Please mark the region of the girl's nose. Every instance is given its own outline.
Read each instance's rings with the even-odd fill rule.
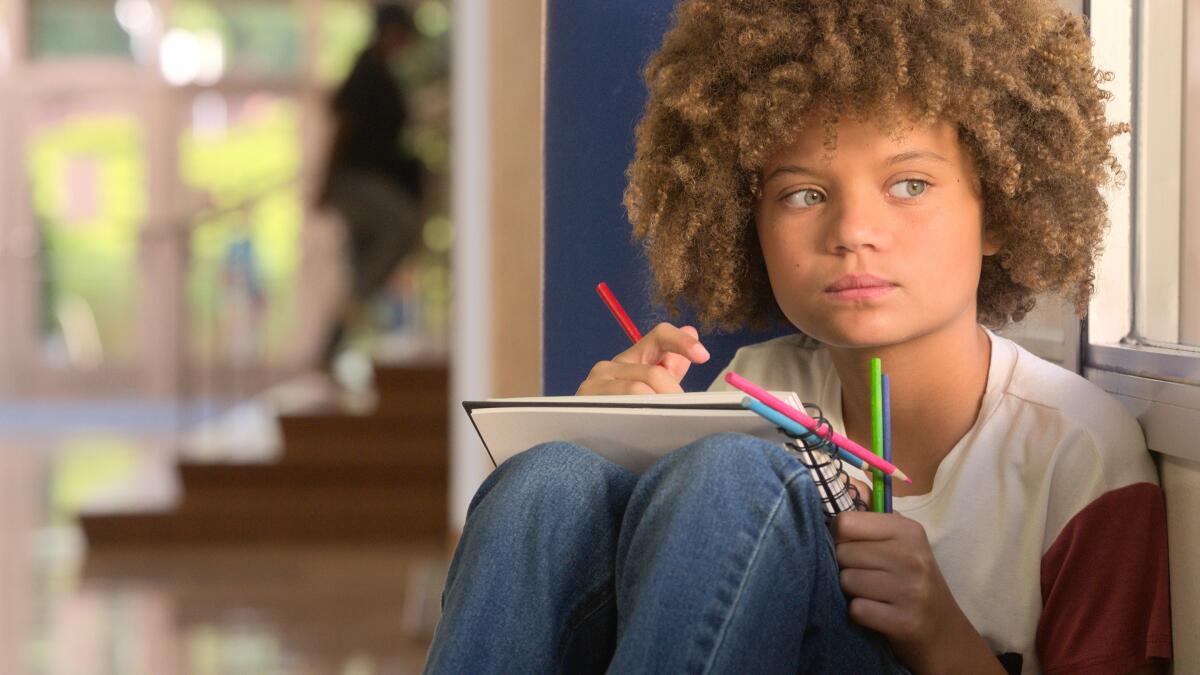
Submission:
[[[830,210],[830,218],[826,230],[826,249],[830,252],[839,255],[858,252],[865,248],[883,250],[890,244],[892,235],[887,223],[885,210],[881,204],[875,204],[873,199],[865,195],[847,195],[836,208]]]

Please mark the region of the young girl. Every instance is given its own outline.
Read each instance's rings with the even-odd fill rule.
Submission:
[[[668,308],[691,307],[709,328],[788,320],[797,334],[739,350],[729,368],[770,389],[790,390],[820,407],[836,429],[861,442],[869,438],[868,361],[881,356],[892,381],[893,459],[914,481],[896,485],[895,514],[843,513],[826,529],[808,472],[778,446],[740,435],[718,435],[672,453],[643,474],[633,475],[579,446],[548,443],[499,466],[476,496],[447,582],[442,620],[430,652],[429,672],[732,672],[1101,673],[1156,672],[1171,655],[1163,499],[1140,430],[1125,409],[1087,381],[1039,359],[990,330],[1025,316],[1038,292],[1062,293],[1084,312],[1107,215],[1098,189],[1119,172],[1108,142],[1125,127],[1107,124],[1084,23],[1047,0],[753,0],[686,0],[646,74],[650,94],[631,171],[626,203]],[[689,364],[709,359],[695,328],[661,324],[631,349],[594,367],[579,394],[676,392]]]

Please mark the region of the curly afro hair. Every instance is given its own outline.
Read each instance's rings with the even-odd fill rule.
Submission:
[[[1109,221],[1100,188],[1123,177],[1109,139],[1128,130],[1128,124],[1108,124],[1103,111],[1110,94],[1099,87],[1113,76],[1094,67],[1084,20],[1043,0],[686,0],[676,8],[675,23],[644,72],[650,95],[637,131],[636,155],[629,169],[625,205],[653,272],[660,298],[673,315],[688,306],[707,330],[766,325],[783,319],[770,290],[753,216],[761,167],[775,150],[799,139],[799,124],[817,110],[826,111],[823,126],[826,148],[835,150],[837,119],[877,120],[883,129],[895,130],[897,109],[923,124],[940,120],[955,125],[981,180],[985,228],[1001,243],[1000,253],[984,258],[978,292],[978,320],[993,329],[1021,319],[1034,305],[1036,293],[1053,292],[1071,299],[1082,317],[1093,289],[1093,264]]]

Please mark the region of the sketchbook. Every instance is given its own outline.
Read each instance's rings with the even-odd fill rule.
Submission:
[[[577,443],[634,472],[641,473],[667,453],[713,434],[724,432],[742,433],[782,444],[808,467],[821,492],[826,512],[832,514],[854,508],[856,496],[835,453],[830,452],[827,442],[814,443],[791,437],[765,419],[741,407],[742,392],[701,392],[679,394],[506,398],[462,403],[494,465],[498,465],[518,453],[545,442],[562,441]],[[796,394],[788,392],[771,392],[794,407],[804,407]]]

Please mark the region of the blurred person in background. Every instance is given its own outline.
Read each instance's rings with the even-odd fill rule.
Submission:
[[[336,212],[345,224],[350,284],[349,292],[324,340],[321,356],[323,368],[330,372],[340,347],[351,328],[366,321],[368,301],[386,282],[399,263],[420,241],[422,170],[419,160],[401,144],[401,135],[410,119],[404,91],[391,66],[415,41],[417,35],[410,10],[391,3],[376,6],[374,36],[360,53],[349,75],[331,98],[334,132],[318,203]]]

